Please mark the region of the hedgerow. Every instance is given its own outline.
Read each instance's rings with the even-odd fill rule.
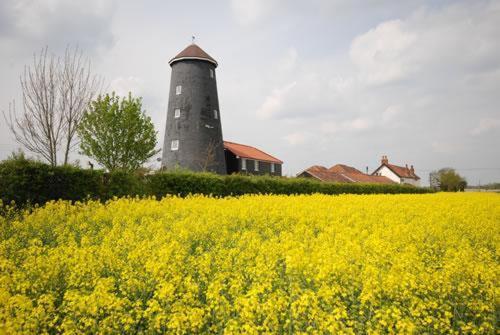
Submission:
[[[196,173],[185,171],[161,171],[147,175],[124,171],[118,171],[107,173],[101,170],[92,170],[69,166],[58,166],[54,167],[35,161],[24,159],[13,159],[0,162],[0,198],[5,204],[13,201],[18,204],[43,204],[48,201],[61,199],[77,201],[87,199],[98,199],[104,201],[114,197],[131,196],[148,196],[153,195],[159,198],[169,194],[184,196],[191,194],[202,194],[222,197],[234,195],[255,194],[311,194],[315,193],[330,194],[386,194],[409,193],[429,193],[430,189],[396,184],[357,184],[323,183],[309,179],[263,176],[233,175],[224,176],[207,173]]]

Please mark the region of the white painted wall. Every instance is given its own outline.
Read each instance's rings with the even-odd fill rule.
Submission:
[[[409,178],[401,178],[395,174],[392,170],[385,166],[384,166],[377,171],[378,174],[386,177],[397,183],[402,184],[410,184],[416,186],[420,186],[420,181],[418,180],[413,179]]]
[[[393,172],[385,166],[383,166],[379,171],[378,169],[377,174],[384,176],[388,178],[397,183],[401,183],[401,179]]]

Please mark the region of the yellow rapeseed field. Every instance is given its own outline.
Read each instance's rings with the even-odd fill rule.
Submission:
[[[500,301],[499,276],[500,194],[445,194],[425,195],[257,196],[217,199],[200,196],[185,198],[169,197],[160,201],[152,199],[121,199],[102,204],[98,202],[79,203],[55,202],[20,216],[10,213],[0,218],[0,333],[149,333],[299,334],[462,333],[495,333]]]

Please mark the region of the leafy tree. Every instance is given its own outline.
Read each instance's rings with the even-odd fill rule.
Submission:
[[[157,142],[156,137],[157,133],[151,120],[142,110],[142,98],[133,98],[129,92],[128,98],[121,98],[114,93],[99,97],[93,101],[80,122],[78,133],[81,141],[80,146],[82,153],[94,159],[100,164],[110,171],[119,170],[136,170],[150,158],[160,151],[155,149]]]
[[[450,168],[444,168],[437,171],[431,172],[431,187],[439,188],[442,191],[463,191],[467,185],[466,179],[459,175],[454,169]]]

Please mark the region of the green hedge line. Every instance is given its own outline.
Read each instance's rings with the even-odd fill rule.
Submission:
[[[88,198],[106,200],[116,196],[144,196],[153,195],[160,198],[168,194],[173,194],[184,196],[191,194],[203,194],[217,196],[223,196],[249,194],[310,194],[314,193],[335,194],[349,193],[358,194],[391,193],[429,193],[429,189],[403,185],[320,183],[310,179],[235,175],[221,176],[208,173],[194,173],[182,171],[172,172],[158,172],[147,176],[126,172],[105,173],[99,170],[91,170],[68,166],[54,167],[35,161],[23,159],[11,159],[0,162],[0,198],[4,204],[13,201],[17,204],[42,204],[50,200],[63,199],[78,201]]]

